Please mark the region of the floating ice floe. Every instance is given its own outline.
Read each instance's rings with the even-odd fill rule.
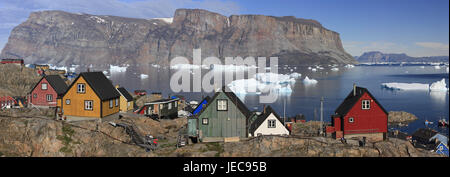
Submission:
[[[381,86],[388,89],[397,90],[424,90],[428,91],[429,89],[429,84],[415,83],[398,83],[392,82],[394,83],[382,83]]]
[[[442,68],[438,65],[434,66],[435,69],[440,69]]]
[[[449,67],[447,67],[446,70],[447,73],[449,73]]]
[[[143,79],[149,78],[148,77],[148,75],[146,74],[140,74],[140,78]]]
[[[448,91],[448,89],[446,85],[445,79],[443,78],[442,80],[438,81],[435,82],[431,84],[429,88],[431,92],[432,91]]]
[[[295,78],[293,78],[289,75],[273,73],[257,73],[256,75],[255,73],[255,78],[261,82],[264,83],[284,84],[288,84],[289,83],[294,84],[295,82]]]
[[[318,70],[316,68],[312,68],[311,71],[316,72]]]
[[[109,68],[110,72],[126,72],[127,68],[127,66],[122,66],[124,67],[118,66],[110,65],[110,70]]]
[[[420,66],[420,68],[424,69],[426,67],[424,66]]]
[[[297,79],[302,76],[301,75],[301,74],[296,72],[292,73],[290,75],[291,78]]]
[[[344,66],[347,68],[354,68],[355,66],[351,64],[348,64]]]
[[[224,72],[231,71],[245,71],[249,69],[256,69],[257,67],[253,65],[249,66],[245,65],[222,65],[214,64],[213,66],[212,64],[212,69],[218,71],[226,71]]]
[[[245,79],[235,80],[231,82],[228,86],[230,89],[232,91],[236,94],[244,95],[247,94],[261,94],[261,91],[265,89],[266,88],[266,84],[262,83],[254,78],[249,78],[251,79]]]
[[[318,81],[314,79],[310,79],[307,75],[303,81],[304,84],[317,84],[318,82]]]
[[[331,71],[339,71],[339,68],[331,68]]]

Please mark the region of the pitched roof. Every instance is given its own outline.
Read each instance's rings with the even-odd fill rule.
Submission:
[[[226,92],[225,86],[219,91],[217,91],[213,97],[210,100],[204,109],[202,109],[198,115],[201,115],[204,110],[211,104],[213,100],[215,100],[218,95],[223,92],[234,104],[235,102],[236,107],[242,112],[247,119],[250,117],[251,113],[242,101],[232,92]]]
[[[49,75],[45,76],[46,79],[52,87],[57,93],[59,95],[61,95],[65,93],[68,87],[67,85],[62,78],[58,75]]]
[[[261,114],[251,123],[250,128],[250,133],[253,133],[267,118],[267,117],[273,113],[276,118],[282,123],[283,123],[282,119],[279,116],[271,107],[272,106],[267,106],[263,112],[262,114]]]
[[[145,105],[158,104],[163,103],[167,103],[179,100],[179,98],[174,98],[176,99],[161,99],[153,101],[146,103],[143,104]]]
[[[114,98],[120,97],[120,94],[112,84],[110,80],[106,78],[106,76],[101,72],[83,72],[78,75],[77,79],[70,85],[68,90],[74,85],[75,81],[79,79],[79,77],[83,77],[96,94],[102,101],[107,100]]]
[[[35,84],[35,85],[31,90],[30,92],[32,92],[42,80],[43,79],[45,78],[46,80],[55,91],[59,97],[60,96],[62,95],[67,91],[68,87],[67,85],[64,81],[59,75],[47,75],[43,77]]]
[[[199,108],[200,109],[204,109],[203,104],[208,104],[208,102],[212,99],[208,96],[206,96],[199,104],[195,109],[192,109],[191,113],[194,114],[196,114],[200,112]],[[206,108],[206,105],[205,106]]]
[[[121,88],[117,88],[117,89],[122,96],[124,96],[127,101],[132,101],[133,99],[133,98],[129,93],[124,87],[119,87]]]
[[[356,95],[354,95],[353,90],[350,93],[335,111],[336,114],[341,116],[345,116],[354,106],[364,94],[364,93],[368,93],[369,95],[383,111],[387,114],[389,114],[388,113],[377,100],[366,88],[360,87],[356,87]]]

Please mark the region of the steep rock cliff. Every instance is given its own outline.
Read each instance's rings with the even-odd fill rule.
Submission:
[[[289,17],[277,17],[258,15],[234,15],[227,17],[216,13],[198,9],[177,9],[172,23],[159,19],[137,19],[112,16],[101,16],[85,14],[75,14],[59,11],[45,11],[31,13],[27,21],[14,28],[0,57],[5,58],[24,58],[27,63],[48,63],[64,65],[73,64],[116,64],[151,63],[168,64],[171,59],[177,56],[192,58],[192,49],[202,48],[202,59],[213,55],[220,58],[242,56],[266,57],[277,56],[281,64],[303,64],[334,63],[343,64],[357,62],[344,50],[338,33],[324,28],[318,21]]]

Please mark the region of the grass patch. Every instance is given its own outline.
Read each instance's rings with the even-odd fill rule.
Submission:
[[[67,153],[72,153],[71,144],[73,141],[72,137],[75,132],[71,127],[69,124],[63,124],[63,128],[62,129],[63,135],[58,135],[57,138],[59,140],[63,143],[64,146],[58,151],[62,152]],[[79,144],[79,142],[75,142],[75,144]]]
[[[216,155],[214,156],[218,157],[220,156],[220,154],[224,152],[224,149],[222,145],[218,142],[211,142],[213,143],[208,143],[206,144],[208,152],[209,151],[217,151]]]

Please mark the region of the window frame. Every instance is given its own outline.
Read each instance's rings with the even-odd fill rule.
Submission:
[[[109,101],[109,108],[113,108],[113,100],[111,98]]]
[[[228,100],[226,99],[218,99],[216,104],[218,105],[216,107],[217,111],[228,111]],[[222,103],[220,102],[225,103],[225,106],[222,104],[218,104],[220,103]],[[224,106],[224,108],[222,107]]]
[[[52,102],[53,100],[53,95],[51,94],[46,94],[46,101],[48,102]],[[49,98],[50,98],[50,99],[49,100]]]
[[[82,94],[86,93],[86,85],[83,83],[78,83],[77,86],[77,93],[81,93]],[[82,91],[80,91],[80,86],[84,86],[83,87]]]
[[[37,94],[35,92],[33,95],[33,98],[37,98]]]
[[[67,104],[65,105],[70,105],[71,101],[70,99],[66,99],[65,103]]]
[[[84,110],[91,111],[93,111],[94,101],[92,100],[84,100]],[[85,103],[90,102],[91,102],[91,108],[89,109],[87,108],[87,104]]]
[[[48,90],[48,84],[46,83],[42,83],[41,86],[41,90],[47,90]],[[44,85],[45,85],[45,89],[44,89]]]
[[[350,123],[354,123],[355,121],[354,117],[349,117],[348,122]]]
[[[171,110],[172,108],[172,103],[170,101],[168,104],[168,110]]]
[[[207,118],[202,118],[202,125],[209,125],[209,119]],[[205,122],[206,120],[206,124]]]
[[[268,128],[276,128],[276,120],[272,119],[268,119]],[[272,124],[270,123],[273,123],[273,126],[271,126]]]
[[[115,101],[115,107],[118,107],[119,105],[119,98],[116,98]]]
[[[361,105],[362,103],[362,110],[370,110],[371,108],[371,104],[370,106],[371,100],[362,100]],[[366,103],[368,104],[365,104]]]

